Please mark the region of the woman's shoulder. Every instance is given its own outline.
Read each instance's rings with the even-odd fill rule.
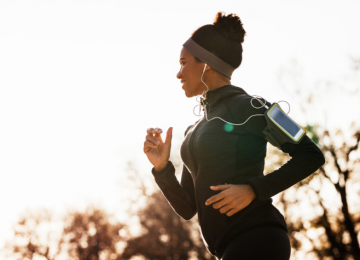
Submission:
[[[263,138],[262,130],[266,127],[267,123],[264,115],[267,108],[262,104],[270,105],[270,103],[260,97],[256,96],[252,96],[248,94],[243,95],[235,95],[230,98],[225,102],[229,112],[231,114],[234,121],[233,122],[240,125],[234,125],[234,131],[240,131],[244,130],[250,134],[254,134],[262,138]]]
[[[225,103],[230,112],[233,116],[235,118],[239,120],[243,119],[254,114],[261,114],[265,113],[266,109],[267,108],[263,105],[266,101],[268,106],[270,103],[268,102],[263,98],[256,96],[252,96],[248,94],[236,94],[238,95],[231,96]]]
[[[184,136],[186,136],[186,135],[190,128],[191,128],[198,123],[201,119],[202,118],[198,119],[194,124],[189,125],[185,131]]]
[[[238,106],[251,107],[261,107],[263,103],[270,104],[265,98],[257,95],[251,95],[246,93],[242,94],[240,93],[230,96],[228,99],[229,103],[234,103],[238,105]]]

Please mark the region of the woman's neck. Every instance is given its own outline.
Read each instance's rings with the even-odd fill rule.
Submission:
[[[222,87],[226,85],[231,85],[231,83],[230,79],[226,78],[216,78],[212,80],[211,81],[210,79],[208,84],[205,80],[205,82],[209,88],[208,92],[209,91],[212,91],[218,88]],[[206,86],[204,86],[205,88],[205,90],[207,90]]]

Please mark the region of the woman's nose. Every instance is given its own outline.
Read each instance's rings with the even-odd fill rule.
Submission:
[[[178,79],[181,79],[182,76],[180,70],[179,71],[176,76]]]

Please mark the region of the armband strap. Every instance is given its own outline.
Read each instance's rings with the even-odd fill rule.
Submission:
[[[281,145],[287,142],[298,144],[302,139],[305,135],[305,130],[289,117],[280,107],[277,103],[273,103],[264,113],[266,121],[267,121],[267,125],[262,132],[266,140],[268,141],[274,146],[281,148]]]
[[[280,149],[280,145],[279,143],[273,136],[277,135],[276,132],[271,129],[272,128],[267,127],[261,132],[265,135],[265,139],[274,146],[279,147]]]

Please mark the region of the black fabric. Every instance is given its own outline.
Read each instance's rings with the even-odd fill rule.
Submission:
[[[271,226],[265,226],[267,227],[257,228],[239,235],[232,241],[229,244],[226,248],[223,256],[221,260],[268,260],[290,260],[291,248],[290,241],[287,232],[280,228]]]
[[[180,150],[180,154],[184,164],[180,184],[175,175],[175,169],[171,161],[162,171],[158,172],[152,167],[152,173],[160,189],[176,213],[184,219],[189,220],[197,213],[204,242],[209,251],[214,255],[221,256],[229,242],[241,233],[259,226],[277,226],[287,231],[286,223],[283,216],[277,208],[273,206],[271,197],[285,190],[311,174],[325,163],[325,158],[319,148],[305,135],[299,144],[286,143],[281,146],[282,151],[289,154],[291,159],[281,167],[273,172],[264,176],[263,172],[265,162],[267,142],[261,131],[266,127],[266,119],[262,116],[252,117],[247,123],[241,126],[232,126],[217,118],[210,120],[215,117],[220,117],[228,122],[237,123],[242,123],[250,116],[256,114],[263,114],[266,108],[256,109],[251,106],[251,97],[241,88],[229,84],[220,88],[207,92],[207,103],[208,120],[203,117],[185,130],[185,137]],[[219,209],[214,209],[212,205],[206,206],[205,201],[221,191],[212,191],[209,186],[224,184],[249,184],[254,190],[256,197],[248,206],[230,217],[220,213]],[[259,101],[253,100],[253,106],[260,106]]]

